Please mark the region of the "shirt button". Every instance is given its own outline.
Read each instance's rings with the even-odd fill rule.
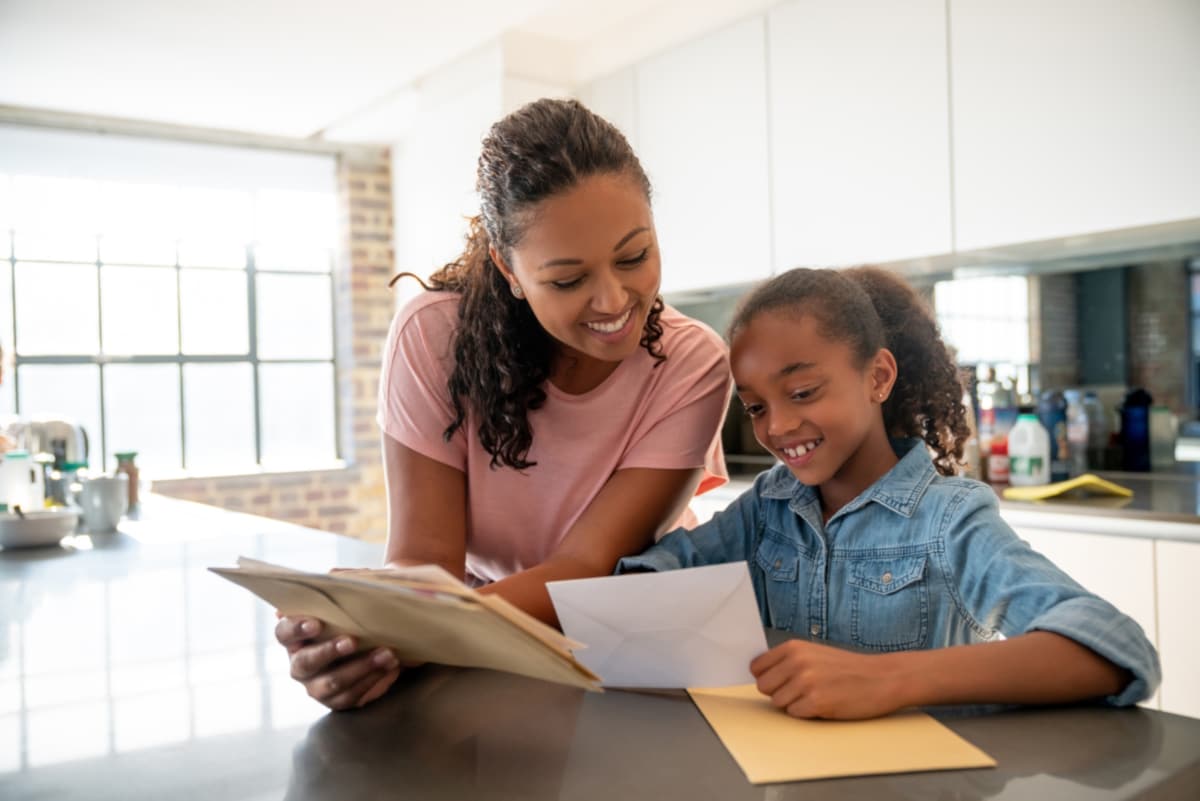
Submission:
[[[882,575],[881,579],[884,584],[892,582],[893,577],[891,572],[886,572]]]
[[[810,634],[815,637],[820,635],[821,627],[817,624],[812,624],[810,627]]]
[[[778,569],[782,567],[782,561],[781,559],[777,559],[774,563],[774,569]]]

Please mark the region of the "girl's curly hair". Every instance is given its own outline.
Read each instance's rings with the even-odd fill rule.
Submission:
[[[962,463],[963,446],[969,434],[960,375],[928,307],[903,279],[875,266],[841,270],[821,269],[793,269],[761,284],[742,302],[729,328],[731,338],[757,316],[770,310],[813,315],[824,337],[848,343],[863,366],[884,346],[896,357],[898,375],[890,397],[883,405],[884,427],[890,437],[919,437],[934,453],[934,465],[941,475],[953,475]]]
[[[478,164],[476,188],[481,198],[481,214],[471,219],[464,253],[421,283],[427,290],[461,292],[454,346],[454,365],[447,385],[456,415],[442,434],[447,441],[466,423],[468,409],[477,421],[480,444],[492,456],[491,466],[525,469],[537,463],[526,460],[534,437],[527,414],[546,403],[544,385],[550,374],[557,346],[522,299],[514,298],[507,282],[489,255],[490,244],[507,260],[535,216],[537,203],[575,187],[583,178],[603,174],[628,176],[650,200],[651,185],[630,145],[619,130],[575,100],[540,99],[521,108],[494,124],[484,139]],[[652,305],[640,344],[660,363],[666,358],[660,350],[662,297]]]

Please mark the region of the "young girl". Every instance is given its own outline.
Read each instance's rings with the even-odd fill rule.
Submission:
[[[620,560],[618,572],[670,569],[741,560],[748,561],[764,625],[808,635],[771,649],[749,665],[759,690],[796,717],[868,718],[911,706],[962,703],[1054,703],[1102,697],[1114,705],[1130,705],[1151,695],[1161,676],[1157,655],[1136,623],[1084,589],[1020,540],[1000,517],[994,492],[985,484],[953,475],[967,433],[961,386],[934,321],[916,294],[900,279],[877,268],[838,271],[797,269],[766,282],[744,300],[731,326],[731,360],[735,386],[760,442],[783,463],[757,477],[753,487],[710,522],[694,530],[675,530],[641,555]]]

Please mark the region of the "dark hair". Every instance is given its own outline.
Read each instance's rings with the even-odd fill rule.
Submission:
[[[509,285],[488,254],[490,244],[506,259],[522,237],[538,203],[573,188],[581,179],[600,174],[628,176],[650,200],[650,183],[630,145],[620,131],[575,100],[542,99],[526,105],[494,124],[484,139],[478,164],[476,188],[481,198],[481,214],[471,219],[464,253],[421,283],[429,290],[461,292],[454,346],[454,366],[447,384],[456,416],[442,434],[448,441],[465,422],[468,406],[479,421],[478,435],[482,447],[492,455],[491,465],[525,469],[537,463],[526,460],[534,436],[526,413],[542,406],[547,398],[543,385],[550,375],[556,345],[524,301],[512,296]],[[646,320],[641,345],[659,362],[665,359],[660,347],[662,299],[657,297]]]
[[[926,304],[902,278],[877,267],[860,267],[843,270],[817,269],[793,269],[763,283],[749,294],[738,308],[730,327],[730,339],[760,314],[770,311],[813,315],[823,336],[850,344],[862,366],[882,348],[887,347],[897,359],[898,375],[890,397],[883,405],[884,427],[890,437],[918,437],[935,452],[934,465],[942,475],[952,475],[962,462],[963,446],[969,434],[959,372],[940,335],[937,324]]]

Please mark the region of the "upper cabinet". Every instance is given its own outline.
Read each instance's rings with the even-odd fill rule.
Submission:
[[[771,230],[768,179],[767,93],[764,18],[758,15],[640,63],[636,69],[636,146],[654,189],[654,211],[663,264],[662,290],[672,292],[752,281],[771,274]]]
[[[795,266],[826,266],[895,260],[951,251],[950,162],[945,2],[936,0],[801,0],[776,7],[769,14],[769,77],[775,264],[777,272]]]
[[[964,250],[1200,217],[1200,24],[1200,4],[1194,0],[1099,0],[1065,3],[1036,0],[950,0],[952,105],[957,247]]]

